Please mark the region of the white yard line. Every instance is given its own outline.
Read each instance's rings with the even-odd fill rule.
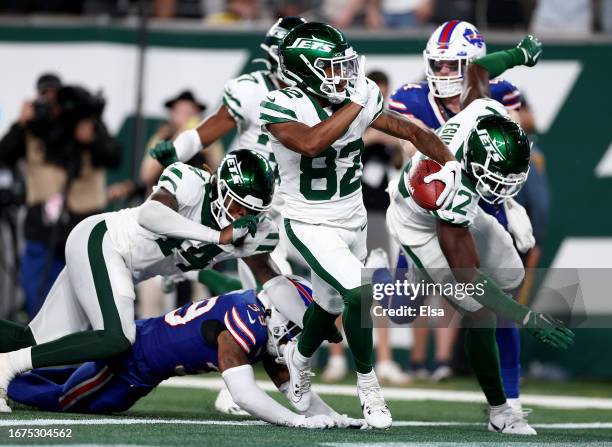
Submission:
[[[0,427],[23,427],[61,425],[69,426],[88,425],[156,425],[160,424],[181,425],[207,425],[212,426],[216,425],[229,426],[259,426],[268,424],[262,421],[252,420],[207,420],[173,419],[160,419],[109,417],[99,418],[60,418],[46,419],[42,418],[32,419],[6,419],[0,420]],[[532,424],[534,428],[547,429],[563,429],[572,430],[595,429],[612,429],[612,423],[596,422],[588,423],[564,423]],[[461,426],[485,426],[484,422],[477,423],[444,421],[394,421],[392,426],[397,427]]]
[[[437,401],[485,403],[484,395],[478,391],[463,391],[417,388],[398,388],[384,386],[382,392],[387,400],[414,401]],[[527,406],[533,406],[562,409],[612,409],[612,398],[591,398],[575,396],[545,395],[533,394],[521,394],[521,402]],[[219,390],[224,386],[223,380],[219,378],[185,377],[174,377],[162,383],[161,386],[184,388]],[[313,388],[317,393],[331,395],[356,396],[356,389],[354,385],[337,385],[313,384]],[[258,385],[266,391],[276,391],[275,386],[269,381],[257,381]]]

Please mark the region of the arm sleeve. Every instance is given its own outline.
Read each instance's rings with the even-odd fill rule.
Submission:
[[[197,129],[192,129],[181,132],[173,142],[177,160],[183,162],[187,162],[197,154],[202,148],[202,144]]]
[[[294,426],[296,421],[301,417],[277,402],[265,393],[256,383],[254,373],[251,365],[242,365],[237,367],[231,368],[223,372],[222,376],[235,402],[243,409],[253,416],[270,423],[278,425]]]
[[[370,92],[370,98],[368,102],[367,107],[369,115],[369,122],[371,123],[377,119],[383,111],[384,107],[384,101],[382,93],[376,84],[376,83],[368,79],[367,81]]]
[[[319,415],[325,415],[336,418],[340,416],[335,410],[325,403],[319,395],[313,391],[311,391],[311,405],[307,411],[301,413],[308,417]],[[288,390],[289,386],[289,382],[286,382],[277,388],[287,397]]]
[[[246,112],[246,108],[249,104],[245,104],[245,99],[241,93],[241,89],[239,83],[239,78],[235,79],[232,79],[225,84],[222,101],[237,125],[241,126],[245,124]]]

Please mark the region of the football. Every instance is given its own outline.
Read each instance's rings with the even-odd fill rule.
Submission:
[[[422,159],[415,163],[410,169],[409,182],[410,193],[417,204],[423,208],[432,211],[440,208],[436,205],[436,201],[443,190],[445,185],[441,180],[435,180],[429,183],[425,183],[424,178],[431,174],[438,172],[441,168],[441,165],[435,161],[430,159]]]

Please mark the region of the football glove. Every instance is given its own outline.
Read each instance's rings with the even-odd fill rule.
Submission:
[[[307,417],[303,415],[299,415],[291,424],[292,427],[295,427],[311,429],[318,429],[333,428],[335,425],[335,421],[331,416],[325,415],[318,415]]]
[[[254,237],[257,231],[258,220],[257,216],[250,215],[246,215],[239,218],[234,221],[232,225],[233,229],[232,234],[232,242],[235,242],[249,234]]]
[[[510,199],[504,202],[504,207],[508,223],[508,230],[513,237],[519,252],[524,253],[535,246],[535,240],[531,223],[526,211],[520,204],[513,199]]]
[[[441,180],[446,186],[436,201],[436,206],[438,206],[442,209],[445,209],[452,204],[455,195],[461,185],[461,166],[459,162],[454,160],[445,163],[439,171],[433,174],[428,175],[423,179],[425,183],[429,183],[434,180]]]
[[[365,56],[361,56],[359,62],[358,73],[358,77],[351,86],[349,82],[346,87],[348,95],[351,101],[363,107],[366,105],[369,98],[369,90],[365,73]]]
[[[525,59],[524,65],[531,67],[536,65],[543,51],[542,45],[540,41],[534,36],[528,34],[516,47],[523,52]]]
[[[168,141],[159,141],[149,152],[150,156],[158,161],[165,167],[166,167],[178,161],[177,153],[174,146],[172,142]]]
[[[528,331],[532,335],[539,340],[544,343],[560,349],[568,349],[574,342],[574,333],[569,329],[560,321],[548,315],[536,312],[530,310],[523,320],[523,325]]]

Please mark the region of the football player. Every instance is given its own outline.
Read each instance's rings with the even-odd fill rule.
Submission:
[[[365,78],[365,65],[340,31],[324,23],[306,23],[296,27],[286,35],[279,47],[279,62],[284,76],[297,85],[270,92],[261,104],[260,118],[269,136],[280,176],[279,192],[285,204],[282,210],[285,231],[290,242],[311,268],[315,303],[308,309],[299,344],[288,344],[286,359],[291,378],[291,400],[298,408],[307,409],[310,404],[310,359],[332,327],[338,315],[342,313],[346,336],[355,360],[358,378],[358,393],[368,425],[377,428],[390,427],[392,420],[373,369],[371,321],[362,328],[361,316],[362,294],[371,298],[370,284],[362,284],[361,272],[366,255],[366,234],[367,220],[361,192],[363,133],[370,126],[396,137],[410,140],[425,153],[445,166],[428,180],[439,179],[447,185],[438,201],[443,204],[451,200],[460,179],[460,165],[442,141],[430,130],[421,128],[397,113],[384,110],[382,95],[375,83]]]
[[[267,55],[266,62],[268,69],[251,72],[230,80],[224,85],[223,102],[216,112],[208,117],[196,128],[181,133],[172,144],[166,141],[158,143],[149,153],[158,163],[151,159],[148,169],[162,169],[161,165],[166,166],[176,161],[186,162],[200,151],[235,128],[238,134],[237,147],[247,147],[256,151],[268,159],[275,169],[274,155],[268,143],[268,137],[262,130],[259,115],[259,104],[270,91],[287,86],[280,72],[278,62],[278,45],[287,32],[306,21],[299,17],[287,17],[280,19],[269,29],[261,46]],[[283,273],[291,273],[291,268],[287,261],[286,244],[285,240],[280,240],[271,256]],[[253,275],[243,263],[239,261],[238,266],[242,286],[246,288],[257,287]],[[282,203],[277,195],[269,212],[274,220],[278,219]]]
[[[501,203],[517,194],[527,177],[530,154],[530,144],[523,130],[508,115],[507,108],[489,97],[489,77],[497,76],[507,69],[519,65],[534,66],[541,54],[541,43],[529,35],[516,48],[491,54],[475,60],[467,69],[462,100],[464,109],[441,127],[439,134],[462,163],[462,185],[451,204],[436,211],[428,211],[420,207],[410,195],[408,179],[412,165],[424,156],[416,154],[391,189],[391,204],[387,213],[387,222],[390,232],[398,241],[417,269],[408,270],[412,281],[424,279],[440,284],[457,283],[472,283],[479,292],[461,299],[451,296],[446,296],[464,315],[467,323],[466,350],[476,376],[490,406],[488,430],[502,433],[532,435],[537,433],[524,420],[522,413],[516,412],[507,404],[500,374],[499,360],[495,337],[496,315],[520,325],[541,341],[558,348],[566,348],[573,343],[573,333],[551,317],[535,312],[513,300],[508,293],[520,285],[524,274],[522,263],[510,236],[494,217],[483,211],[477,204],[480,199],[493,203]]]
[[[264,212],[271,206],[276,177],[267,160],[258,153],[244,149],[225,156],[215,174],[180,163],[174,163],[165,169],[149,199],[139,207],[92,216],[81,223],[71,232],[66,244],[66,266],[54,284],[37,316],[26,326],[8,321],[0,322],[0,411],[11,411],[5,401],[7,385],[14,375],[35,368],[105,359],[125,351],[134,343],[136,328],[134,321],[134,284],[157,275],[167,276],[191,270],[208,268],[221,260],[244,258],[269,294],[281,293],[289,286],[269,257],[278,240],[278,228]]]
[[[287,388],[288,372],[277,357],[283,344],[295,336],[301,322],[293,323],[270,307],[265,292],[258,294],[253,290],[241,290],[186,305],[160,317],[136,321],[136,341],[128,352],[103,361],[89,362],[77,367],[55,369],[47,368],[37,369],[14,378],[8,388],[8,396],[13,400],[45,411],[91,413],[113,413],[127,410],[164,380],[172,376],[215,371],[219,371],[236,402],[253,416],[270,423],[293,427],[316,428],[361,426],[363,422],[338,414],[316,396],[317,405],[304,415],[296,414],[278,403],[258,387],[251,365],[260,361],[279,390],[283,391]],[[289,277],[294,286],[294,294],[282,298],[292,302],[301,314],[312,300],[309,284],[301,278]]]
[[[425,67],[426,81],[406,84],[393,93],[389,102],[389,108],[417,120],[423,125],[436,130],[461,110],[460,95],[463,89],[463,76],[471,61],[486,55],[486,45],[483,37],[475,26],[465,21],[453,20],[444,23],[436,29],[429,39],[423,52]],[[504,322],[503,327],[497,328],[496,335],[500,350],[502,374],[508,403],[518,412],[522,411],[519,396],[520,366],[520,339],[517,327],[510,322]],[[535,244],[529,220],[522,206],[510,198],[500,204],[491,204],[481,198],[480,206],[498,219],[503,226],[513,235],[517,247],[523,254]],[[521,106],[521,94],[513,84],[496,76],[490,83],[490,97],[505,106],[510,117],[520,123],[518,111]]]

